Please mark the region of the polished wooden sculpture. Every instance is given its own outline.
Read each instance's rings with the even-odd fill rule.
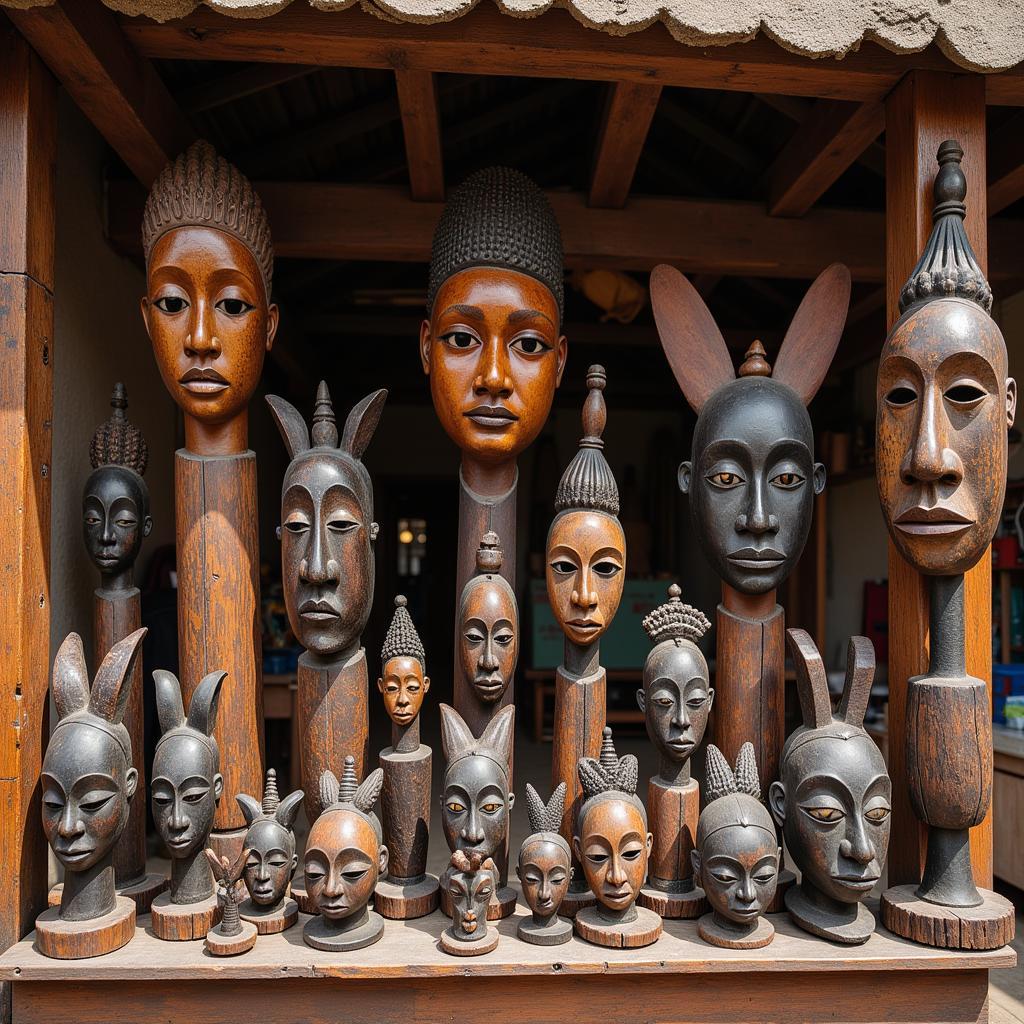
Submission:
[[[294,406],[277,396],[266,396],[291,458],[283,481],[280,536],[285,602],[292,630],[305,649],[298,663],[298,735],[307,820],[316,819],[319,781],[339,749],[354,756],[357,776],[362,777],[368,763],[368,671],[361,636],[371,611],[375,579],[374,544],[379,528],[373,517],[373,490],[369,474],[361,459],[378,425],[387,393],[380,389],[363,398],[349,413],[340,437],[327,384],[320,381],[310,429]],[[302,882],[291,887],[302,911],[312,912]]]
[[[206,849],[205,854],[217,883],[218,898],[221,909],[221,919],[207,934],[204,945],[206,951],[215,956],[227,956],[236,955],[249,951],[255,944],[258,932],[256,925],[241,918],[239,909],[244,896],[245,888],[242,878],[250,851],[243,843],[243,848],[232,862],[227,856],[219,856],[211,849]]]
[[[523,842],[520,849],[516,873],[520,881],[524,899],[531,910],[531,917],[521,919],[517,929],[517,936],[524,941],[537,945],[557,945],[569,941],[573,931],[572,922],[558,916],[559,907],[568,889],[573,872],[571,848],[557,830],[561,827],[567,790],[564,783],[560,783],[546,805],[532,785],[526,784],[526,801],[531,833]]]
[[[775,936],[775,928],[763,915],[773,903],[782,853],[771,816],[761,801],[761,791],[753,745],[748,742],[741,747],[734,774],[718,747],[710,744],[707,750],[706,805],[700,816],[697,833],[697,847],[691,854],[694,872],[706,894],[712,911],[698,920],[698,935],[714,946],[737,949],[759,948],[769,944]]]
[[[381,824],[372,810],[383,785],[383,773],[379,767],[359,784],[353,755],[347,755],[341,781],[328,769],[323,773],[318,789],[321,812],[314,822],[308,836],[304,858],[305,887],[316,915],[307,920],[302,938],[310,947],[336,952],[360,949],[379,940],[384,932],[384,919],[367,907],[380,876],[388,870],[388,849],[383,845]]]
[[[648,870],[648,879],[636,902],[666,918],[696,918],[707,909],[702,888],[694,884],[691,854],[694,848],[700,809],[699,783],[691,777],[690,758],[697,746],[702,742],[714,698],[706,661],[696,643],[711,626],[703,612],[682,603],[680,588],[673,583],[669,589],[669,601],[649,613],[641,623],[653,646],[644,663],[642,688],[637,692],[638,703],[645,716],[647,733],[659,756],[659,774],[649,780],[647,808],[654,844]]]
[[[159,939],[175,941],[204,938],[221,916],[211,869],[205,853],[224,785],[215,730],[224,672],[215,671],[205,676],[193,691],[186,718],[181,685],[171,672],[156,670],[154,676],[157,709],[162,734],[155,749],[151,787],[153,816],[156,829],[166,846],[171,859],[170,889],[154,899],[151,909],[152,929]]]
[[[81,637],[71,632],[59,648],[54,662],[52,692],[58,719],[52,730],[41,769],[42,819],[46,839],[66,873],[59,907],[49,907],[36,920],[35,946],[43,955],[60,959],[77,959],[101,955],[120,948],[135,934],[136,906],[132,899],[116,894],[113,852],[127,825],[138,778],[133,761],[131,738],[122,720],[130,697],[134,669],[146,631],[140,628],[116,644],[106,653],[90,689]]]
[[[443,952],[456,956],[476,956],[492,951],[498,945],[499,935],[497,929],[488,924],[490,907],[498,884],[496,867],[492,859],[478,852],[458,849],[452,853],[450,865],[443,875],[448,904],[451,908],[452,924],[440,935],[439,946]]]
[[[516,894],[507,884],[509,817],[514,801],[510,786],[510,764],[513,746],[515,707],[505,706],[495,715],[478,739],[454,708],[440,704],[442,744],[446,762],[441,791],[442,823],[449,849],[479,854],[494,861],[496,882],[488,909],[488,920],[497,920],[509,915],[515,910]],[[445,881],[441,881],[441,909],[449,916],[453,916]]]
[[[596,904],[579,909],[574,918],[574,929],[577,935],[591,943],[614,948],[634,948],[652,944],[662,935],[662,919],[657,913],[635,904],[645,879],[654,838],[648,830],[646,810],[636,794],[639,764],[633,754],[617,758],[610,728],[605,727],[599,759],[580,758],[578,772],[584,799],[577,818],[573,847],[577,860],[582,863],[588,886],[596,898]]]
[[[875,919],[863,902],[883,874],[889,838],[892,789],[881,751],[862,726],[874,675],[874,650],[867,637],[850,638],[844,691],[837,710],[833,712],[824,663],[811,637],[803,630],[789,629],[786,636],[796,673],[803,723],[789,738],[783,750],[780,779],[770,785],[769,802],[775,819],[782,828],[788,850],[801,872],[801,881],[786,892],[785,903],[791,918],[804,930],[836,942],[853,945],[865,942],[875,930]]]
[[[384,840],[389,852],[388,873],[377,884],[374,895],[374,909],[385,918],[406,919],[423,917],[437,908],[439,897],[439,879],[426,872],[430,819],[432,750],[421,742],[419,716],[431,682],[426,673],[424,648],[407,609],[405,596],[395,597],[395,611],[384,641],[381,654],[381,673],[377,685],[392,723],[392,744],[380,753],[380,766],[384,774],[381,801]]]
[[[289,894],[289,887],[297,862],[294,824],[303,800],[303,792],[297,789],[281,800],[278,792],[275,769],[269,769],[261,801],[247,794],[240,794],[236,796],[248,826],[242,845],[248,856],[244,859],[242,878],[249,897],[239,906],[239,918],[254,925],[259,934],[272,934],[286,930],[298,920],[298,905]]]
[[[927,852],[921,885],[896,886],[882,896],[884,925],[898,934],[934,946],[983,949],[1002,947],[1013,936],[1014,912],[1009,900],[976,886],[972,871],[968,829],[983,822],[991,803],[993,763],[991,717],[986,681],[966,675],[964,642],[964,572],[975,564],[992,541],[1003,507],[1007,466],[1007,432],[1015,416],[1016,384],[1008,375],[1006,345],[990,313],[993,297],[964,229],[966,181],[961,165],[963,151],[955,141],[944,141],[938,149],[932,236],[900,296],[900,317],[885,340],[878,371],[876,435],[878,489],[890,536],[901,556],[930,580],[929,672],[908,681],[906,754],[911,801],[917,817],[928,825]]]
[[[175,476],[179,662],[188,700],[199,680],[217,668],[227,673],[217,737],[223,755],[225,797],[218,809],[210,845],[220,854],[236,855],[246,829],[235,794],[258,791],[263,779],[263,739],[256,461],[247,439],[248,407],[278,327],[278,309],[270,302],[273,254],[267,217],[248,180],[201,140],[166,167],[155,182],[146,203],[142,229],[147,277],[142,312],[163,382],[184,416],[185,446],[175,454]]]
[[[442,426],[461,451],[459,537],[456,588],[456,615],[464,586],[475,570],[475,558],[480,538],[490,530],[498,534],[505,548],[501,573],[515,589],[517,458],[544,427],[565,363],[567,344],[561,333],[563,306],[562,244],[558,225],[547,199],[532,181],[510,168],[491,167],[471,175],[448,199],[434,237],[430,268],[427,313],[419,334],[423,371],[429,375],[433,403]],[[498,701],[481,701],[463,672],[455,671],[454,705],[477,735],[498,710],[513,703],[511,680]]]
[[[582,798],[577,766],[581,758],[599,756],[606,713],[606,674],[600,663],[600,638],[614,619],[622,594],[626,556],[625,536],[618,520],[619,500],[617,485],[602,451],[606,412],[603,392],[607,381],[603,367],[590,366],[586,380],[588,391],[583,410],[583,436],[577,452],[561,478],[555,497],[556,514],[547,537],[545,574],[551,611],[565,636],[563,662],[556,671],[552,773],[552,789],[565,782],[568,794],[560,833],[571,843]],[[581,907],[593,905],[595,899],[577,859],[571,885],[562,903],[562,914],[573,917]]]

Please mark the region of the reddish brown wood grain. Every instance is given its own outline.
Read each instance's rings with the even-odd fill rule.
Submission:
[[[625,205],[646,138],[660,98],[662,87],[631,82],[616,82],[611,85],[602,119],[589,192],[589,204],[596,207],[620,208]]]
[[[443,201],[445,188],[440,126],[435,77],[430,71],[396,69],[395,73],[412,198],[418,201]]]
[[[647,800],[648,826],[654,837],[654,843],[648,866],[648,877],[666,881],[682,881],[692,878],[691,853],[695,846],[695,839],[700,810],[699,784],[693,779],[685,786],[668,786],[653,777],[649,782]]]

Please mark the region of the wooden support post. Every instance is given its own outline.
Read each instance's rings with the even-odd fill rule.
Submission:
[[[898,319],[898,296],[930,235],[937,146],[946,139],[956,139],[965,151],[963,166],[968,183],[966,228],[980,265],[987,273],[985,86],[982,76],[917,71],[909,73],[886,100],[887,205],[886,230],[887,319],[890,326]],[[893,785],[893,812],[888,864],[889,885],[920,882],[926,830],[912,812],[906,774],[906,721],[907,679],[928,670],[929,601],[926,581],[905,562],[889,543],[889,770]],[[966,672],[991,684],[991,556],[989,552],[966,576],[965,610]],[[971,852],[976,884],[989,889],[992,883],[992,829],[990,812],[982,824],[971,830]]]
[[[618,82],[611,85],[602,120],[589,193],[589,205],[597,207],[621,208],[625,205],[636,169],[662,90],[661,85],[648,85],[626,82]]]
[[[49,656],[49,599],[54,251],[54,171],[56,155],[56,84],[29,46],[12,29],[0,29],[0,209],[3,213],[0,247],[0,498],[4,530],[0,532],[0,614],[5,638],[0,646],[0,951],[30,931],[36,915],[46,909],[47,857],[41,822],[39,775],[47,731]],[[10,1020],[9,984],[0,983],[0,1021]]]
[[[443,201],[445,191],[443,161],[435,75],[428,71],[396,70],[395,74],[401,115],[412,199],[419,201]]]

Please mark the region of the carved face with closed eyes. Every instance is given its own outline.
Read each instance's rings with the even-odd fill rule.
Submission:
[[[730,825],[718,829],[706,837],[701,849],[691,851],[694,874],[703,890],[714,913],[727,921],[748,926],[767,911],[775,895],[781,852],[774,830],[751,823]]]
[[[143,539],[151,532],[152,520],[149,514],[147,489],[141,477],[130,468],[106,464],[93,471],[86,483],[82,502],[84,543],[106,586],[122,577],[125,586],[131,586],[131,572],[142,545]]]
[[[464,591],[460,605],[459,642],[459,656],[461,670],[480,700],[486,703],[495,703],[501,699],[513,677],[518,656],[519,640],[518,609],[514,594],[504,579],[495,573],[472,577]]]
[[[265,906],[274,906],[283,899],[297,863],[294,834],[274,819],[264,819],[252,823],[245,837],[245,846],[249,851],[243,874],[244,883],[254,903]]]
[[[154,823],[172,858],[185,859],[202,851],[212,828],[217,805],[223,789],[223,779],[218,770],[218,759],[210,744],[197,735],[183,731],[165,736],[158,745],[154,757],[151,788]]]
[[[571,858],[569,851],[564,844],[542,835],[526,839],[520,851],[516,873],[521,883],[524,899],[537,918],[546,918],[556,913],[568,890],[572,874]]]
[[[573,845],[577,858],[581,861],[587,882],[600,904],[613,913],[623,913],[633,905],[646,877],[649,855],[654,841],[636,800],[609,794],[589,802],[582,807]]]
[[[326,811],[317,818],[310,831],[304,857],[304,873],[308,896],[322,916],[330,921],[340,921],[360,913],[366,906],[380,876],[387,871],[388,851],[379,841],[373,826],[365,815],[347,807],[337,807]]]
[[[678,763],[686,761],[703,739],[715,692],[709,685],[707,664],[698,648],[690,642],[669,640],[660,644],[652,650],[645,662],[642,689],[636,692],[640,709],[644,712],[649,737],[664,761]]]

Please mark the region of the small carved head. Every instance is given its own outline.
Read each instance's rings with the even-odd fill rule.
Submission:
[[[564,780],[556,788],[546,805],[533,786],[527,783],[526,800],[531,833],[524,841],[520,849],[516,873],[521,883],[524,898],[534,914],[541,918],[548,918],[556,913],[567,892],[573,873],[570,846],[559,833],[565,806],[567,789]]]
[[[294,824],[303,799],[303,792],[299,790],[290,793],[282,800],[278,794],[275,769],[268,769],[262,802],[246,794],[236,794],[236,799],[244,815],[248,829],[242,845],[248,850],[244,866],[244,882],[253,902],[265,906],[276,906],[285,895],[297,863],[294,829]]]
[[[488,905],[495,892],[498,882],[498,873],[493,860],[477,852],[455,850],[452,854],[449,868],[445,871],[444,882],[450,898],[452,910],[452,932],[456,938],[465,941],[473,941],[480,938],[480,929],[486,930]]]
[[[406,598],[399,594],[395,599],[395,611],[384,640],[381,655],[381,676],[377,681],[388,715],[396,725],[403,727],[410,726],[420,713],[424,698],[430,687],[430,680],[425,671],[425,650],[406,607]]]

